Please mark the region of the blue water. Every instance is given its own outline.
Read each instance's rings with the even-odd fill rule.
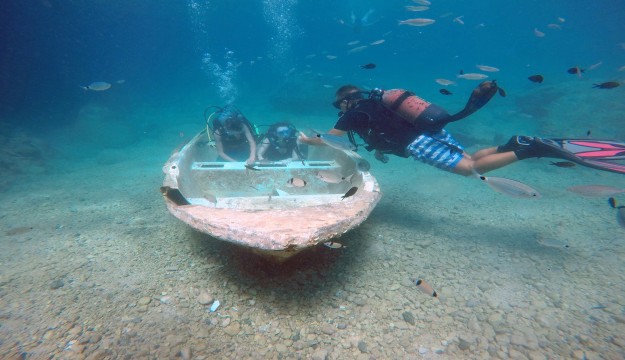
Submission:
[[[337,116],[331,105],[336,89],[347,82],[367,88],[406,88],[452,112],[459,111],[478,82],[455,78],[459,71],[480,73],[477,64],[498,67],[500,71],[486,74],[508,92],[505,98],[497,96],[476,114],[447,128],[471,151],[505,142],[513,133],[551,137],[598,137],[625,141],[625,88],[593,89],[593,84],[609,81],[625,82],[625,1],[496,1],[434,0],[426,12],[409,12],[403,7],[417,4],[407,0],[376,1],[292,0],[238,1],[218,0],[138,1],[4,0],[0,14],[0,162],[5,174],[0,182],[2,249],[0,281],[0,356],[72,356],[66,346],[73,340],[84,345],[86,353],[113,346],[113,358],[148,353],[157,358],[172,357],[188,347],[196,358],[323,358],[324,350],[329,358],[538,358],[621,358],[625,342],[624,235],[605,199],[583,199],[563,189],[571,185],[599,184],[625,188],[622,175],[583,169],[562,169],[548,166],[548,160],[527,160],[492,173],[529,182],[543,193],[542,202],[513,201],[465,179],[396,157],[384,166],[370,158],[385,197],[366,223],[343,239],[349,246],[339,254],[314,250],[311,258],[278,269],[192,232],[167,214],[156,190],[162,179],[161,166],[175,147],[203,128],[202,111],[209,105],[235,104],[259,126],[287,119],[302,129],[331,129]],[[425,276],[449,299],[445,305],[432,302],[405,282],[408,275]],[[218,319],[196,309],[196,293],[205,288],[221,297],[225,316]],[[425,27],[399,26],[397,21],[416,17],[432,18],[437,22]],[[566,251],[536,245],[542,237],[574,244]],[[243,329],[237,338],[224,333],[227,315]],[[440,95],[436,78],[452,79],[451,96]],[[81,88],[97,80],[113,84],[107,91],[86,91]],[[135,304],[145,295],[153,300],[147,312],[137,313]],[[409,325],[401,318],[404,310],[417,314],[417,325]],[[166,295],[190,306],[168,307]],[[531,83],[526,77],[542,73],[544,84]],[[580,76],[568,74],[567,69],[577,66],[587,70]],[[100,334],[96,344],[81,341],[90,333]],[[66,286],[51,291],[54,279],[64,279]],[[331,324],[336,331],[329,337],[322,324]],[[376,63],[376,69],[360,69],[366,63]]]

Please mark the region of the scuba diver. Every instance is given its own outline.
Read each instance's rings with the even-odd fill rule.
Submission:
[[[258,160],[280,161],[289,159],[296,160],[303,160],[304,156],[300,150],[298,142],[298,133],[295,127],[291,124],[287,122],[280,122],[270,126],[264,139],[261,141],[258,152]]]
[[[256,138],[257,133],[255,128],[243,114],[235,107],[231,105],[227,105],[223,108],[217,107],[215,111],[207,117],[207,126],[211,129],[214,136],[215,144],[218,154],[218,161],[229,161],[231,162],[244,161],[249,165],[255,162],[256,146]]]
[[[505,92],[493,81],[484,81],[474,89],[465,107],[456,114],[450,115],[444,109],[421,98],[408,91],[399,89],[385,90],[375,89],[369,92],[364,91],[354,85],[345,85],[337,90],[333,106],[340,110],[338,120],[328,134],[339,136],[347,134],[350,141],[355,146],[354,132],[365,141],[365,149],[369,151],[375,150],[375,158],[383,162],[388,162],[387,153],[406,158],[410,157],[441,169],[466,176],[485,173],[527,158],[546,157],[561,158],[592,168],[620,173],[625,173],[625,166],[608,161],[618,160],[623,152],[623,144],[599,140],[547,139],[525,136],[514,136],[504,145],[482,149],[471,155],[464,152],[463,147],[443,128],[449,123],[465,118],[481,108],[497,93],[505,97]],[[300,134],[300,142],[313,145],[323,145],[322,136],[312,137]]]

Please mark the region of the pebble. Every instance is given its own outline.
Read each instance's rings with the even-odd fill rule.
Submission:
[[[338,329],[345,329],[347,328],[347,324],[343,323],[338,323],[337,326]]]
[[[163,296],[160,298],[160,302],[164,304],[168,305],[172,304],[173,300],[174,299],[170,296],[166,295],[167,296]]]
[[[415,318],[413,314],[411,312],[407,311],[401,314],[404,320],[405,321],[410,324],[413,325],[415,325]]]
[[[203,292],[200,293],[197,299],[198,303],[202,305],[207,305],[213,303],[214,299],[208,292],[203,291]]]
[[[329,335],[333,335],[335,331],[335,328],[333,324],[325,323],[322,325],[320,330],[325,334]]]
[[[180,349],[180,357],[184,360],[190,360],[192,355],[191,350],[191,349],[187,347]]]
[[[152,300],[152,298],[150,297],[145,296],[145,297],[140,298],[137,303],[138,306],[144,306],[150,304],[150,303]]]
[[[427,353],[428,351],[428,349],[424,347],[420,347],[418,351],[419,351],[419,354],[423,355]]]
[[[326,360],[328,356],[328,351],[325,349],[318,349],[312,354],[311,359],[314,360]]]
[[[237,336],[240,330],[240,326],[237,322],[231,324],[227,327],[224,330],[225,333],[231,336]]]
[[[63,280],[59,279],[55,279],[57,280],[53,280],[50,284],[50,289],[55,290],[60,288],[64,286],[64,284]]]
[[[357,346],[359,350],[363,353],[367,353],[368,351],[367,346],[365,342],[361,340],[362,341],[359,341]]]

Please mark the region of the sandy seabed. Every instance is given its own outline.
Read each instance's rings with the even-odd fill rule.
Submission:
[[[162,180],[161,167],[171,150],[161,146],[136,147],[127,151],[128,159],[109,165],[82,164],[60,166],[49,174],[24,180],[0,194],[0,358],[7,359],[541,359],[621,359],[625,357],[625,229],[619,227],[605,198],[583,198],[564,190],[569,185],[598,184],[624,187],[621,176],[581,168],[565,169],[548,166],[548,160],[528,160],[499,171],[495,175],[514,178],[536,187],[544,196],[538,200],[513,199],[492,191],[477,180],[451,175],[407,159],[393,158],[386,166],[370,159],[385,196],[364,225],[338,239],[347,247],[338,250],[320,246],[282,265],[270,263],[244,250],[193,231],[168,213],[158,189]],[[441,299],[431,298],[415,287],[412,278],[423,278],[441,294]],[[209,311],[216,299],[221,305],[213,312]]]

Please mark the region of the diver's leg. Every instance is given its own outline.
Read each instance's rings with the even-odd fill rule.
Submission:
[[[458,163],[454,169],[454,173],[466,176],[472,175],[474,170],[480,174],[497,169],[518,161],[518,159],[513,151],[507,151],[509,152],[499,153],[495,152],[476,159],[472,159],[465,157]]]

